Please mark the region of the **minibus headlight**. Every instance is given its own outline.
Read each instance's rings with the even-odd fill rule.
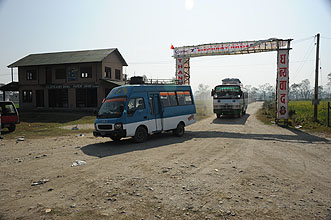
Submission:
[[[116,130],[118,130],[122,129],[122,123],[116,123],[114,126],[115,131]]]
[[[216,95],[215,93],[214,98],[218,98],[217,93]]]

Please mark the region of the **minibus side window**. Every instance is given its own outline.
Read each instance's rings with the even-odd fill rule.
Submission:
[[[154,115],[154,109],[153,102],[153,98],[151,97],[149,97],[150,113],[152,115]]]
[[[192,103],[192,99],[191,95],[189,91],[185,91],[187,92],[184,92],[185,98],[185,104],[187,105],[191,105]]]
[[[141,109],[145,109],[145,106],[144,99],[141,97],[137,98],[134,98],[129,100],[128,105],[127,112],[129,117],[133,116],[133,115],[137,109],[138,110]]]
[[[177,98],[179,106],[180,105],[191,105],[192,103],[192,97],[189,91],[177,91],[179,92],[175,92],[177,93]]]
[[[161,103],[163,107],[167,107],[170,106],[170,102],[169,97],[167,92],[160,92],[160,95]]]
[[[172,106],[177,106],[178,105],[175,92],[168,92],[170,104]]]
[[[141,109],[145,109],[145,105],[144,100],[143,98],[136,98],[136,109],[139,109],[137,110]]]
[[[185,97],[184,92],[180,91],[176,92],[177,94],[178,104],[181,105],[185,105]]]

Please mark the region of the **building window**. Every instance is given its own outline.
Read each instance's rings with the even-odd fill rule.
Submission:
[[[68,89],[49,89],[48,91],[49,107],[63,108],[67,108],[68,106]]]
[[[88,107],[97,107],[97,89],[95,88],[77,88],[76,91],[76,106],[77,108]]]
[[[111,78],[111,68],[109,67],[105,67],[105,77],[107,78]]]
[[[120,80],[121,78],[120,79],[121,71],[117,69],[115,69],[115,79],[116,79]]]
[[[92,78],[92,67],[82,67],[80,68],[81,78]]]
[[[29,80],[36,80],[36,74],[37,76],[36,71],[37,70],[27,70],[26,73],[26,79]]]
[[[32,90],[25,90],[21,91],[23,92],[23,101],[22,99],[23,103],[32,103]]]
[[[62,69],[56,69],[55,71],[55,75],[56,79],[66,79],[66,69],[64,68],[60,68]]]

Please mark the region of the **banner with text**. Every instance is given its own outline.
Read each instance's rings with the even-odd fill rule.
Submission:
[[[277,119],[288,119],[288,104],[289,98],[288,100],[289,80],[289,50],[279,50],[277,54],[277,84]]]
[[[194,46],[174,47],[174,53],[173,57],[177,58],[178,57],[196,57],[200,56],[221,55],[244,54],[260,52],[273,51],[283,48],[287,47],[288,40],[275,39],[268,39],[270,40],[250,41],[238,42],[218,43],[199,45]]]
[[[184,84],[184,59],[182,58],[177,58],[176,61],[176,76],[177,84],[181,85]]]

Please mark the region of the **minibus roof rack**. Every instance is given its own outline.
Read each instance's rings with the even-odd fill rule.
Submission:
[[[144,78],[139,76],[135,76],[130,78],[130,81],[128,81],[128,84],[135,85],[143,84],[146,85],[177,85],[177,81],[179,80],[171,79],[145,79],[144,81]]]

